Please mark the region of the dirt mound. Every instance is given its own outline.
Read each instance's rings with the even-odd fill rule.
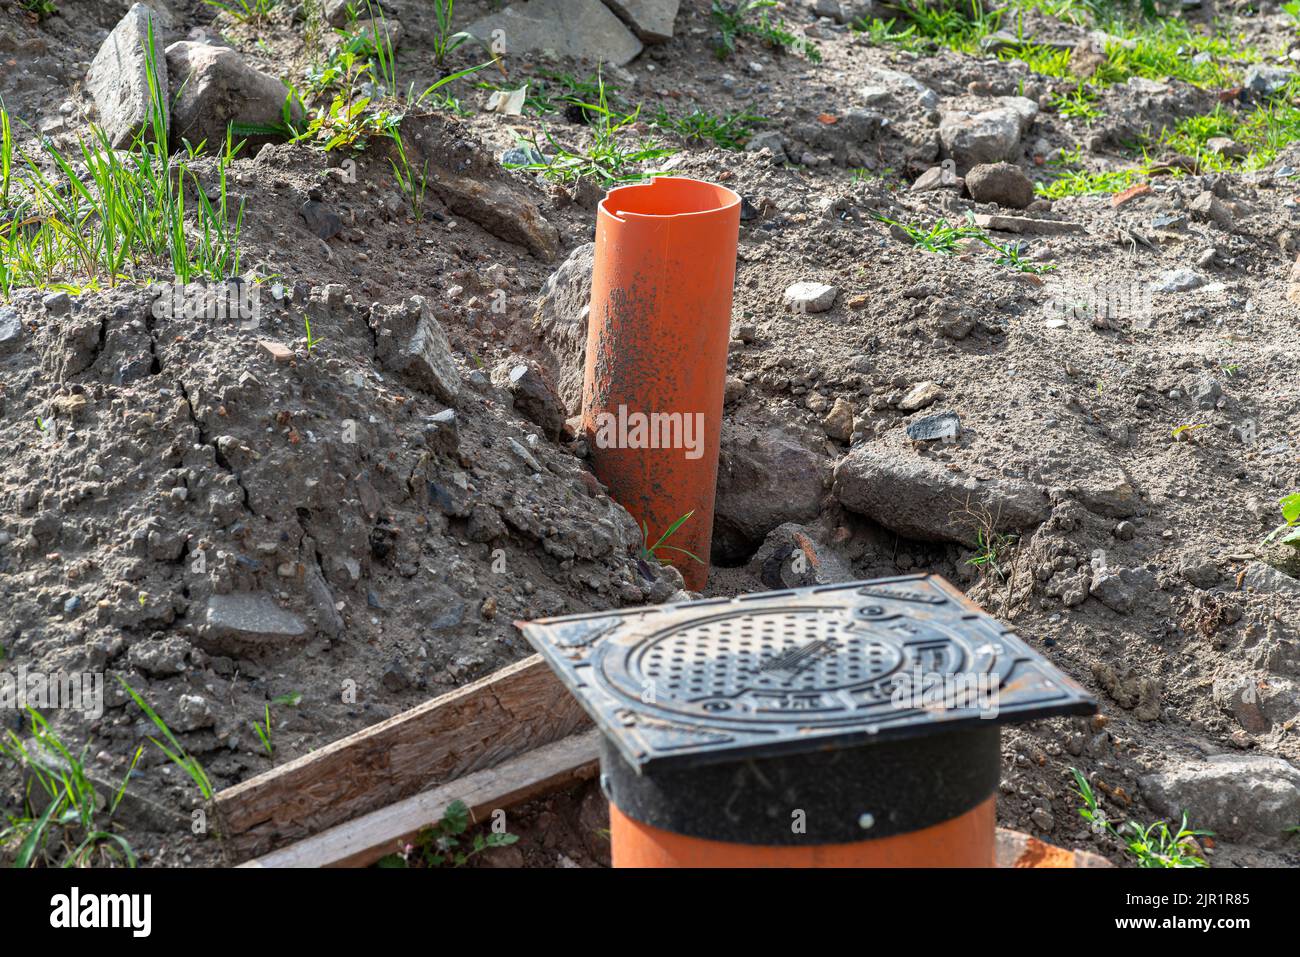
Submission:
[[[61,708],[46,715],[109,796],[127,778],[119,823],[146,864],[211,860],[212,842],[189,826],[202,798],[187,775],[144,741],[158,729],[116,679],[139,691],[218,787],[237,782],[525,656],[515,619],[666,601],[680,591],[680,574],[641,557],[641,530],[592,475],[570,423],[579,402],[594,206],[610,183],[658,170],[725,183],[744,197],[710,595],[925,570],[947,575],[1102,699],[1097,720],[1056,719],[1005,732],[999,823],[1122,860],[1119,845],[1080,820],[1068,768],[1084,770],[1114,819],[1150,820],[1181,808],[1223,817],[1226,766],[1279,793],[1300,759],[1300,584],[1285,547],[1260,542],[1283,519],[1276,500],[1300,489],[1295,364],[1297,111],[1285,53],[1271,48],[1283,14],[1231,21],[1232,43],[1192,21],[1102,23],[1026,14],[1032,46],[982,20],[956,34],[876,20],[871,5],[780,5],[765,29],[707,3],[644,4],[642,24],[621,4],[555,3],[599,24],[625,66],[549,60],[507,30],[504,62],[417,94],[488,55],[475,40],[447,53],[434,23],[411,4],[384,4],[398,75],[386,77],[377,34],[328,4],[276,5],[257,23],[180,0],[152,7],[160,49],[179,42],[234,51],[165,61],[217,63],[266,93],[304,98],[298,140],[262,115],[245,152],[175,153],[189,241],[199,243],[204,202],[238,215],[237,261],[180,282],[162,252],[132,252],[106,271],[100,244],[43,273],[3,246],[6,239],[47,235],[56,189],[38,203],[16,179],[0,210],[0,668],[104,677],[102,715]],[[68,5],[53,15],[11,18],[0,31],[0,89],[19,149],[49,178],[103,114],[104,81],[82,82],[126,4]],[[1295,845],[1275,832],[1286,797],[1232,823],[1212,862],[1295,863]],[[532,811],[524,831],[586,834],[597,798]],[[18,764],[0,765],[5,813],[29,815]],[[584,835],[582,854],[520,849],[525,863],[604,860]],[[30,722],[19,709],[0,711],[15,740],[30,741]],[[493,22],[488,3],[466,3],[457,20]],[[814,574],[786,568],[793,554],[818,554]],[[1152,53],[1178,41],[1196,55],[1161,61]]]

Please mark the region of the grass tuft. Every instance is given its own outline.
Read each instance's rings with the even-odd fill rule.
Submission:
[[[1109,821],[1089,782],[1078,769],[1070,768],[1076,786],[1076,793],[1084,803],[1079,810],[1080,816],[1089,822],[1097,832],[1108,834],[1122,841],[1138,868],[1208,868],[1208,864],[1201,855],[1195,838],[1213,836],[1211,831],[1189,829],[1186,811],[1182,816],[1180,826],[1174,832],[1164,820],[1144,826],[1132,821],[1123,823],[1117,828]]]
[[[660,172],[645,172],[642,166],[671,156],[675,151],[646,139],[636,145],[628,145],[624,140],[639,117],[640,107],[628,114],[620,114],[610,109],[603,82],[598,77],[598,96],[595,102],[581,103],[582,108],[596,118],[589,124],[590,142],[586,149],[561,144],[547,127],[543,129],[549,151],[544,150],[536,136],[519,144],[531,154],[526,162],[505,164],[506,168],[536,173],[546,179],[574,185],[587,178],[605,187],[664,174]]]
[[[229,134],[211,175],[202,180],[193,159],[207,144],[189,145],[189,157],[173,162],[167,147],[167,107],[153,71],[159,55],[151,24],[144,42],[151,96],[149,123],[126,150],[115,150],[103,130],[92,126],[89,138],[78,140],[76,152],[64,152],[50,138],[41,138],[39,156],[33,157],[16,146],[11,117],[0,103],[0,295],[7,299],[17,285],[78,291],[126,281],[149,281],[159,274],[171,274],[181,283],[203,278],[220,281],[239,274],[239,240],[243,222],[244,202],[232,203],[227,186],[227,173],[240,148]]]
[[[29,773],[21,812],[6,816],[5,826],[0,827],[0,845],[16,841],[15,867],[26,868],[42,865],[70,867],[117,866],[135,867],[138,861],[129,843],[115,829],[112,820],[142,752],[139,748],[110,803],[99,794],[84,765],[89,743],[76,754],[66,745],[41,714],[29,706],[30,738],[26,741],[11,729],[0,736],[0,756]]]

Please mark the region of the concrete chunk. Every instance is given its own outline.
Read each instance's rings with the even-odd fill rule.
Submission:
[[[479,19],[464,29],[486,44],[503,38],[507,54],[536,53],[623,66],[641,52],[642,44],[600,0],[531,0],[524,4],[511,5],[501,11]]]

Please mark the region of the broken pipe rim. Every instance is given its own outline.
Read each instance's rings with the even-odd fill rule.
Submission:
[[[692,514],[664,545],[672,549],[655,556],[677,566],[690,590],[702,590],[708,575],[741,202],[738,194],[723,186],[687,178],[659,177],[646,183],[613,188],[598,206],[583,393],[582,432],[587,437],[593,469],[613,498],[629,511],[652,545],[683,515]],[[677,416],[673,443],[649,445],[661,435],[653,424],[637,433],[623,423],[665,421]],[[618,420],[617,440],[610,444],[601,425]]]

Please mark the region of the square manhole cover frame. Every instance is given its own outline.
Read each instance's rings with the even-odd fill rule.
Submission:
[[[637,772],[847,747],[952,731],[987,721],[1000,724],[1096,712],[1096,700],[1027,645],[1010,627],[986,613],[940,576],[922,574],[612,611],[587,613],[515,623]]]

